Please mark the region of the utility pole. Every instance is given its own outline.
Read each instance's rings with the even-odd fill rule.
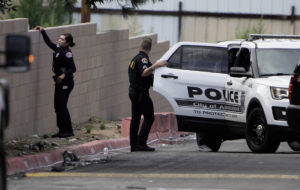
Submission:
[[[90,21],[90,13],[91,15],[90,7],[86,4],[86,0],[82,0],[81,11],[81,23],[91,22]]]

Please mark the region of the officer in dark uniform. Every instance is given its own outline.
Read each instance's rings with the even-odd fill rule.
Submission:
[[[76,72],[76,68],[71,50],[68,48],[76,45],[73,41],[73,38],[71,34],[63,34],[61,35],[57,45],[52,42],[47,35],[45,31],[42,27],[39,26],[34,29],[36,30],[40,30],[45,42],[53,51],[53,67],[52,69],[55,74],[53,77],[55,83],[54,106],[56,114],[57,120],[57,125],[59,129],[58,133],[52,136],[53,138],[56,137],[64,138],[74,136],[71,121],[70,115],[67,107],[67,103],[69,98],[69,96],[74,87],[74,79],[73,73]]]
[[[149,38],[144,38],[141,43],[140,50],[139,54],[134,57],[130,63],[128,70],[129,79],[130,83],[129,92],[129,96],[132,103],[132,117],[130,127],[130,139],[131,151],[153,151],[156,149],[147,146],[147,141],[150,130],[152,125],[154,121],[154,112],[153,103],[149,95],[149,89],[153,84],[153,72],[156,68],[166,66],[168,62],[164,61],[157,61],[153,66],[149,59],[149,54],[151,50],[152,44],[152,40]],[[144,120],[139,135],[138,133],[141,116],[142,115],[144,116]]]

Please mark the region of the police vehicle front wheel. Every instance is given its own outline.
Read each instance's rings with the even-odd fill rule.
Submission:
[[[196,137],[197,143],[198,146],[205,145],[209,147],[213,152],[217,152],[220,148],[221,147],[222,139],[219,137],[211,134],[205,133],[196,133]]]
[[[246,138],[247,143],[250,150],[255,153],[275,153],[278,148],[280,144],[280,141],[274,140],[271,138],[270,131],[267,124],[264,112],[261,108],[254,108],[250,113],[247,119]]]
[[[288,142],[289,147],[294,151],[300,151],[300,141],[295,141],[291,142]]]

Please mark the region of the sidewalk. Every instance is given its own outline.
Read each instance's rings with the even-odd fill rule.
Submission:
[[[122,121],[121,131],[124,138],[105,140],[98,140],[84,144],[72,146],[51,151],[47,152],[38,153],[33,155],[27,155],[9,158],[7,158],[7,174],[10,175],[15,173],[37,168],[50,166],[56,163],[63,161],[62,153],[66,150],[70,151],[78,156],[82,156],[96,154],[103,151],[106,146],[109,150],[122,148],[129,147],[129,127],[131,118],[123,118]],[[148,139],[150,141],[157,139],[172,137],[178,137],[184,134],[189,134],[186,132],[178,132],[176,117],[174,113],[165,112],[163,113],[155,113],[155,121],[152,126]],[[141,117],[141,124],[143,120]]]

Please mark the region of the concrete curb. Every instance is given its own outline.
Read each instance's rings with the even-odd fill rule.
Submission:
[[[103,148],[107,147],[109,149],[117,149],[127,147],[129,146],[129,130],[130,122],[131,118],[123,118],[121,130],[124,138],[117,139],[103,140],[95,141],[84,144],[72,146],[43,153],[39,153],[34,155],[28,155],[16,157],[8,158],[7,161],[7,174],[10,175],[15,173],[33,169],[41,167],[45,167],[50,166],[56,163],[63,161],[62,153],[66,150],[70,151],[78,156],[82,156],[94,154],[98,153],[103,151]],[[172,137],[178,137],[181,135],[189,133],[184,132],[178,132],[177,127],[176,117],[174,113],[155,113],[155,121],[151,129],[148,139],[150,141],[157,139]],[[141,117],[141,124],[143,120]]]

